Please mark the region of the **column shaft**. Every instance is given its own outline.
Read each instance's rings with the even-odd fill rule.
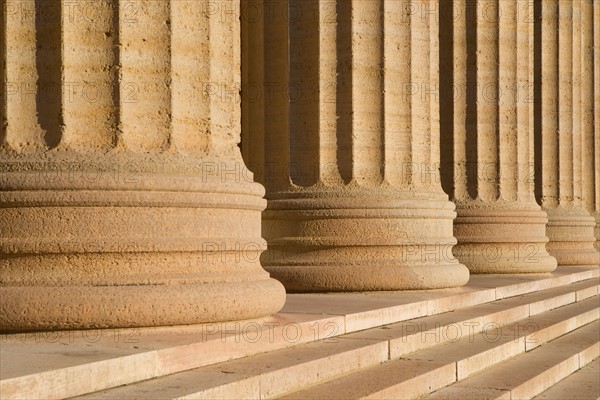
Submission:
[[[421,0],[410,4],[393,0],[300,1],[275,2],[275,20],[264,20],[264,68],[256,68],[257,59],[252,59],[244,88],[263,81],[265,93],[269,87],[262,79],[277,77],[287,91],[283,95],[265,96],[264,109],[265,123],[248,124],[243,141],[262,140],[262,146],[256,153],[265,152],[260,158],[247,146],[244,155],[247,160],[264,160],[263,171],[274,162],[274,174],[263,177],[267,189],[268,207],[263,216],[263,233],[270,247],[263,257],[263,265],[289,289],[294,291],[427,289],[462,285],[468,280],[468,270],[453,257],[452,221],[455,213],[439,183],[438,51],[437,1]],[[256,108],[243,97],[244,107]],[[287,6],[291,18],[284,18]]]
[[[240,82],[239,8],[234,0],[210,4],[193,0],[129,1],[105,0],[94,2],[35,2],[59,6],[59,31],[46,37],[40,33],[53,29],[39,16],[34,22],[11,15],[9,23],[2,25],[2,56],[12,81],[31,86],[34,99],[22,103],[9,96],[2,109],[5,122],[0,150],[0,273],[0,330],[77,329],[192,324],[263,317],[280,310],[285,298],[284,287],[261,268],[259,257],[267,245],[260,235],[261,211],[265,208],[264,187],[252,181],[252,174],[247,171],[238,148],[240,124],[239,88]],[[58,84],[57,106],[40,96],[40,90],[51,80]],[[53,57],[48,50],[63,49],[59,57]]]

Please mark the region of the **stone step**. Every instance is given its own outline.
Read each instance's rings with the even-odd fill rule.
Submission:
[[[532,311],[537,312],[573,302],[598,293],[598,268],[571,267],[558,269],[551,274],[495,276],[474,276],[468,285],[460,288],[428,291],[289,295],[286,307],[281,313],[265,320],[236,323],[177,327],[21,334],[0,336],[0,390],[3,398],[64,398],[87,394],[245,357],[336,337],[362,329],[370,329],[418,317],[435,319],[434,315],[466,307],[484,307],[479,310],[481,321],[515,321],[527,317]],[[469,313],[464,310],[439,315],[440,321],[445,324],[457,322],[457,313]],[[492,303],[498,298],[504,298],[500,302]],[[388,342],[386,338],[374,340]]]
[[[566,374],[541,371],[539,380],[550,379],[562,379],[573,371],[572,367],[574,359],[579,367],[579,356],[588,363],[598,352],[598,322],[597,320],[526,354],[523,340],[515,342],[512,336],[505,336],[495,343],[486,345],[481,339],[471,347],[459,342],[441,345],[431,349],[429,355],[419,352],[401,359],[395,360],[290,394],[281,398],[290,399],[321,399],[397,398],[408,399],[419,398],[440,389],[440,393],[432,398],[441,399],[448,396],[459,399],[487,396],[484,392],[491,388],[494,396],[502,398],[509,389],[497,383],[502,381],[502,372],[496,375],[492,372],[499,368],[504,368],[509,372],[503,365],[520,360],[528,360],[531,354],[536,354],[535,359],[544,359],[545,352],[550,352],[547,368],[552,368],[553,362],[557,362],[559,373],[563,360],[559,356],[565,356],[569,364],[565,368]],[[519,395],[527,390],[528,383],[545,388],[550,387],[538,383],[538,376],[534,374],[520,386],[515,385],[515,393]],[[512,365],[512,375],[519,376],[520,364]],[[485,379],[476,380],[486,372],[491,380],[489,386]],[[488,369],[465,379],[468,375],[488,367]],[[536,364],[528,361],[527,368],[533,368]],[[461,382],[475,382],[467,386],[463,386]],[[465,380],[455,384],[460,378]]]
[[[374,339],[353,339],[351,334],[317,343],[312,343],[223,363],[81,397],[78,399],[112,399],[116,398],[139,399],[216,398],[271,398],[347,374],[387,362],[390,354],[388,340]],[[550,340],[564,333],[562,327],[565,321],[573,321],[565,326],[574,329],[599,317],[594,297],[537,315],[533,320],[518,321],[514,325],[515,329],[504,327],[498,335],[503,336],[499,342],[494,334],[480,335],[467,331],[458,333],[465,337],[456,341],[451,339],[448,345],[434,347],[428,351],[416,353],[424,356],[407,357],[422,367],[428,365],[429,360],[441,361],[442,371],[447,371],[451,363],[454,374],[474,373],[489,365],[525,351],[527,340],[531,340],[535,333],[522,328],[537,324],[543,327],[545,333],[539,341]]]
[[[429,316],[349,334],[344,337],[359,339],[384,340],[389,341],[390,353],[390,358],[395,359],[403,356],[462,336],[471,333],[477,333],[505,326],[555,308],[560,305],[564,306],[574,302],[587,300],[591,289],[598,293],[597,279],[562,287],[505,299],[437,315]],[[531,324],[524,323],[522,330],[532,329]],[[527,344],[532,347],[535,343],[531,340]],[[586,294],[578,297],[577,292]],[[565,325],[572,323],[565,321]]]
[[[289,294],[282,312],[290,314],[340,315],[344,317],[345,333],[353,332],[390,324],[424,316],[432,315],[525,294],[530,294],[560,287],[596,278],[600,275],[600,270],[596,267],[561,267],[549,274],[499,275],[472,275],[468,284],[460,288],[426,291],[378,292],[359,293]],[[584,291],[579,296],[585,296]]]
[[[561,336],[600,319],[600,311],[598,307],[598,298],[592,298],[519,321],[500,327],[493,327],[477,334],[473,332],[459,339],[447,338],[447,342],[455,344],[437,346],[404,356],[404,359],[443,361],[456,363],[457,380],[460,381],[492,365],[496,364],[545,344]]]
[[[599,321],[595,321],[522,355],[513,358],[452,385],[441,389],[426,397],[431,400],[446,399],[465,399],[469,398],[488,399],[530,399],[543,392],[600,356]]]
[[[534,400],[554,400],[565,399],[588,400],[596,400],[600,399],[600,358],[597,358],[590,363],[561,381],[552,386],[534,398]]]

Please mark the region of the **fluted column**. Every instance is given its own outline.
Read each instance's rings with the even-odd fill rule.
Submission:
[[[245,158],[267,189],[268,207],[263,216],[263,232],[270,248],[263,256],[263,266],[292,291],[335,290],[382,290],[438,288],[462,285],[468,281],[468,270],[453,257],[452,221],[455,216],[454,207],[442,190],[439,180],[438,46],[437,1],[356,0],[264,2],[266,18],[248,29],[249,43],[257,41],[264,51],[250,58],[246,87],[256,87],[252,83],[261,82],[264,90],[264,107],[244,128]],[[254,108],[258,103],[243,95],[244,107]]]
[[[586,105],[582,103],[582,92],[585,99],[589,99],[588,89],[582,90],[583,85],[591,85],[591,81],[582,79],[582,74],[589,77],[584,64],[582,69],[582,34],[586,29],[590,5],[588,0],[552,0],[541,2],[539,67],[540,91],[540,106],[536,119],[539,123],[535,131],[540,154],[536,161],[536,174],[539,178],[537,196],[543,208],[548,214],[547,234],[549,238],[548,251],[557,258],[559,265],[598,265],[600,257],[594,246],[594,232],[595,220],[584,206],[584,184],[588,166],[583,160],[589,159],[590,132],[588,123],[584,122]]]
[[[261,268],[259,257],[266,244],[260,234],[260,215],[265,206],[263,186],[253,182],[238,151],[240,116],[238,93],[240,84],[239,8],[235,1],[222,1],[207,10],[207,3],[195,0],[48,2],[30,0],[3,7],[2,43],[3,91],[0,161],[0,330],[63,329],[173,325],[255,318],[275,313],[284,304],[284,287]]]
[[[448,37],[448,45],[442,47],[441,67],[449,80],[447,90],[442,92],[441,110],[443,118],[441,135],[443,186],[457,206],[457,218],[454,225],[454,233],[458,241],[455,251],[456,257],[474,273],[516,273],[547,272],[556,269],[556,260],[547,253],[545,246],[548,240],[545,234],[546,214],[535,201],[533,175],[533,106],[531,99],[533,92],[533,20],[527,20],[530,2],[526,0],[484,0],[472,1],[456,0],[446,3],[441,13],[442,37]]]

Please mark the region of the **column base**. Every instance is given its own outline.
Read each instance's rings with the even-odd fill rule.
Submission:
[[[506,204],[477,204],[477,202],[457,203],[457,216],[454,226],[454,233],[458,241],[454,251],[455,256],[468,267],[471,273],[480,274],[486,273],[493,274],[538,273],[550,272],[556,269],[557,263],[556,259],[550,255],[546,249],[548,239],[545,235],[545,229],[548,215],[537,206]]]
[[[280,283],[272,279],[250,282],[232,282],[197,284],[121,286],[21,287],[0,287],[0,327],[2,331],[58,330],[169,326],[250,319],[273,314],[283,306],[285,291]]]
[[[276,313],[285,303],[285,288],[262,269],[259,259],[267,244],[260,236],[261,212],[266,204],[262,185],[243,180],[223,179],[215,167],[228,162],[211,163],[210,175],[201,174],[202,160],[183,163],[177,154],[151,161],[107,155],[92,168],[82,160],[73,164],[81,169],[74,171],[60,171],[48,177],[48,166],[41,163],[1,163],[0,219],[4,222],[0,237],[0,331],[52,330],[183,325],[257,318]],[[134,164],[136,169],[115,179],[114,168]],[[57,166],[69,168],[62,154]],[[226,173],[234,170],[228,163]],[[173,170],[160,170],[164,165]]]
[[[549,253],[553,255],[561,266],[571,266],[594,265],[596,266],[600,264],[600,254],[598,249],[595,245],[597,240],[594,234],[594,230],[596,225],[596,219],[589,214],[585,209],[581,208],[560,208],[546,209],[549,221],[547,228],[547,234],[550,240],[547,246]]]
[[[321,291],[364,291],[430,289],[454,287],[466,284],[469,277],[468,269],[454,258],[452,248],[456,242],[452,234],[452,221],[455,216],[454,205],[446,200],[431,200],[424,196],[404,200],[401,192],[387,193],[382,191],[379,197],[372,192],[359,193],[354,189],[350,191],[287,194],[296,198],[270,200],[269,205],[263,216],[263,233],[269,245],[261,260],[265,269],[282,282],[288,291],[304,292]]]

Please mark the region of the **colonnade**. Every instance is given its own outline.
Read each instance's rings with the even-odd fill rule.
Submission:
[[[368,0],[101,0],[93,1],[3,0],[0,45],[2,78],[0,152],[0,331],[176,325],[258,318],[280,311],[287,291],[345,291],[431,289],[464,286],[471,273],[545,273],[559,266],[599,265],[600,207],[600,50],[600,3],[592,0]]]

